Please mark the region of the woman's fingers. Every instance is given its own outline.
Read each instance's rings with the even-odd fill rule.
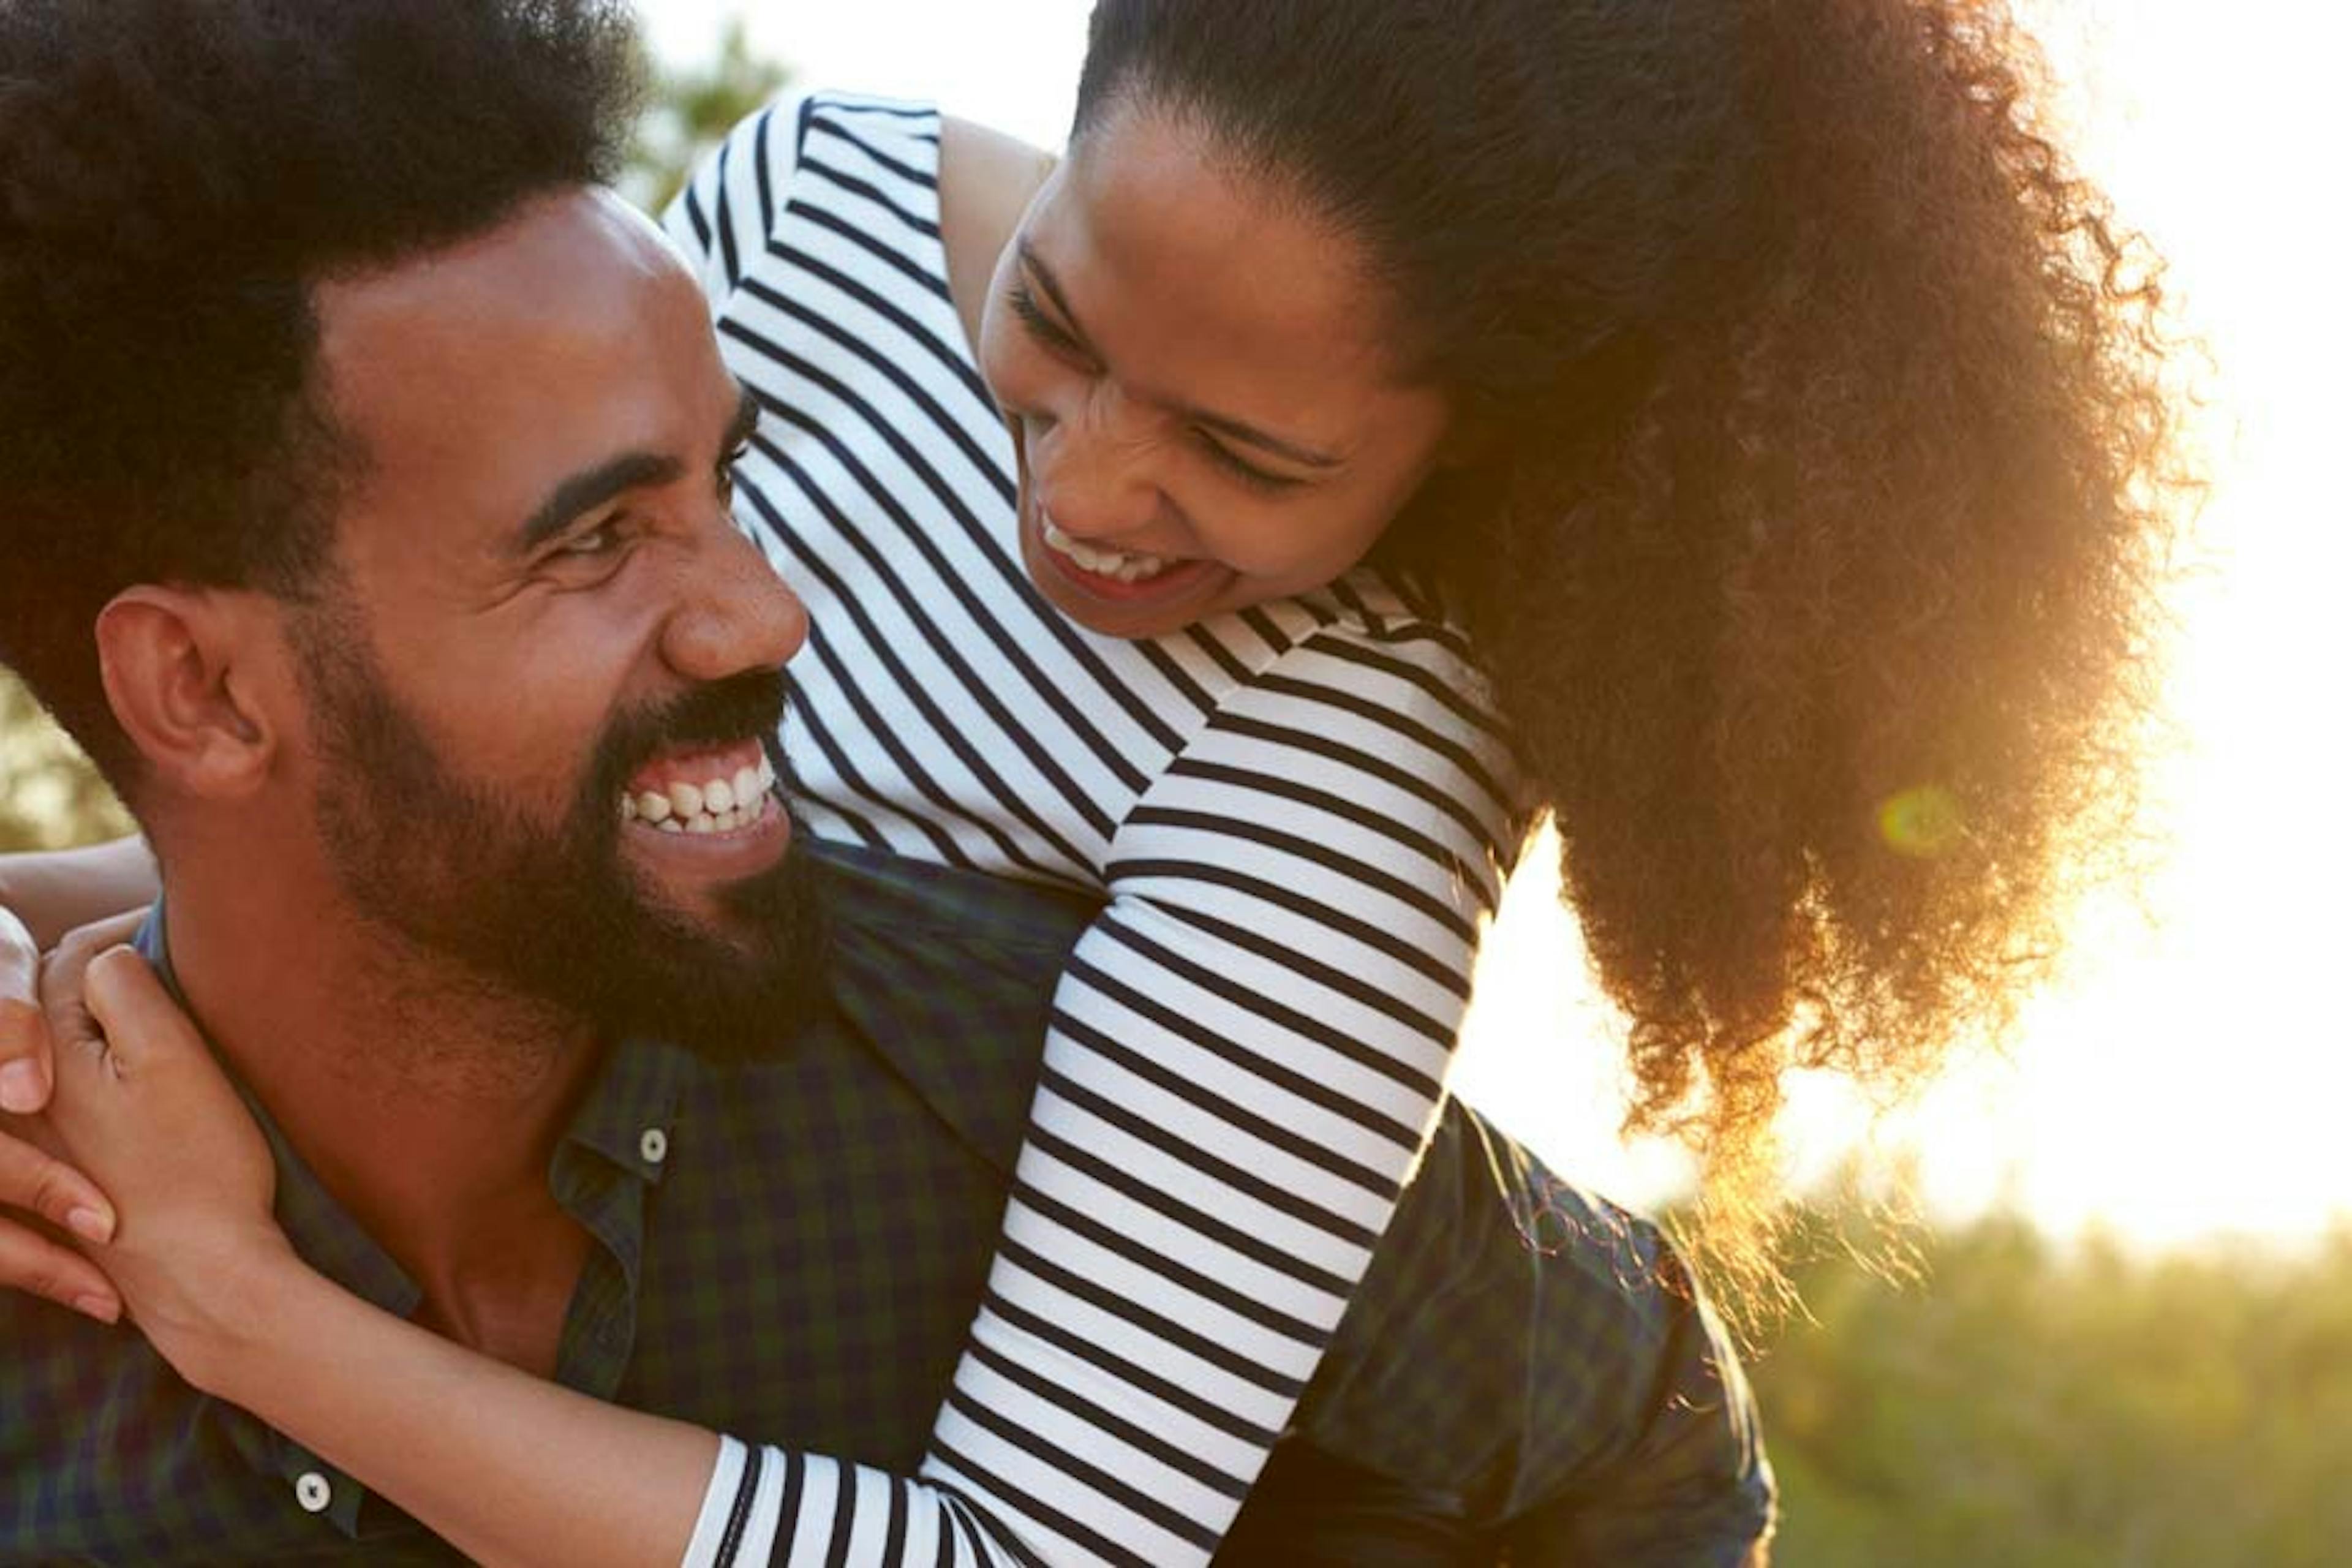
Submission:
[[[21,1226],[0,1220],[0,1286],[42,1297],[108,1324],[121,1320],[121,1300],[107,1279],[88,1258]]]
[[[0,909],[0,1110],[27,1115],[47,1106],[54,1080],[52,1037],[37,994],[40,963],[26,928],[5,910]],[[89,1180],[29,1140],[35,1125],[0,1116],[0,1209],[33,1214],[89,1244],[101,1245],[110,1240],[116,1226],[112,1207]],[[25,1224],[0,1217],[0,1288],[29,1292],[111,1323],[121,1315],[121,1300],[101,1271],[73,1249]]]
[[[29,1131],[29,1125],[0,1120],[0,1205],[35,1214],[91,1244],[107,1243],[115,1229],[111,1208],[88,1180],[52,1155],[16,1134]],[[41,1296],[107,1322],[117,1321],[121,1311],[121,1298],[105,1276],[89,1260],[26,1225],[0,1218],[0,1287]]]
[[[129,947],[115,946],[90,958],[80,978],[82,1004],[100,1037],[96,1041],[119,1073],[131,1074],[145,1062],[168,1059],[172,1054],[205,1050],[200,1038],[152,968]]]
[[[0,907],[0,1110],[27,1116],[46,1106],[53,1081],[50,1038],[38,1003],[39,955],[26,929],[9,910]]]
[[[75,1022],[64,1021],[53,997],[49,1018],[56,1036],[57,1093],[46,1119],[67,1155],[97,1178],[141,1227],[201,1221],[268,1219],[275,1172],[265,1138],[235,1087],[156,973],[130,948],[115,947],[89,958],[79,977]]]
[[[29,1124],[0,1121],[0,1206],[34,1214],[94,1245],[110,1241],[116,1223],[111,1206],[93,1183],[75,1169],[28,1140]]]
[[[137,929],[141,917],[134,912],[92,923],[69,932],[47,957],[39,974],[39,999],[47,1022],[51,1049],[49,1068],[53,1082],[58,1070],[57,1054],[59,1049],[79,1047],[102,1058],[107,1046],[86,1008],[83,992],[85,975],[92,962],[127,942]]]

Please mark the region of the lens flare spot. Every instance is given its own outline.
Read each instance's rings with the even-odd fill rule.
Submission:
[[[1935,785],[1924,785],[1901,792],[1883,802],[1877,816],[1882,840],[1897,853],[1921,858],[1937,857],[1955,847],[1964,834],[1964,825],[1957,799],[1947,790]]]

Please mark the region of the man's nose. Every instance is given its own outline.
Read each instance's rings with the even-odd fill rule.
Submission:
[[[665,659],[679,676],[699,682],[716,681],[749,670],[779,668],[796,654],[806,640],[809,620],[803,602],[769,563],[759,548],[730,521],[722,518],[709,530],[696,554],[688,592],[666,626],[663,645]]]

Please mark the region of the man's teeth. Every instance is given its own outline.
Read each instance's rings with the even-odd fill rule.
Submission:
[[[1041,532],[1045,543],[1089,573],[1108,576],[1128,584],[1156,576],[1176,563],[1172,559],[1147,553],[1131,553],[1087,544],[1066,534],[1049,520],[1041,516]]]
[[[666,790],[623,793],[619,812],[624,821],[642,821],[665,832],[700,835],[735,831],[758,820],[777,778],[771,762],[763,755],[755,765],[748,765],[729,775],[714,776],[698,784],[683,782],[671,784]]]

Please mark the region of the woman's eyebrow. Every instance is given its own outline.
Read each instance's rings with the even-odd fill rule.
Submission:
[[[1237,443],[1247,445],[1310,468],[1327,470],[1340,466],[1341,458],[1268,432],[1244,420],[1185,404],[1171,402],[1167,405],[1175,415]],[[1062,328],[1083,352],[1098,356],[1054,272],[1025,237],[1018,241],[1016,254],[1023,267],[1053,306]]]

